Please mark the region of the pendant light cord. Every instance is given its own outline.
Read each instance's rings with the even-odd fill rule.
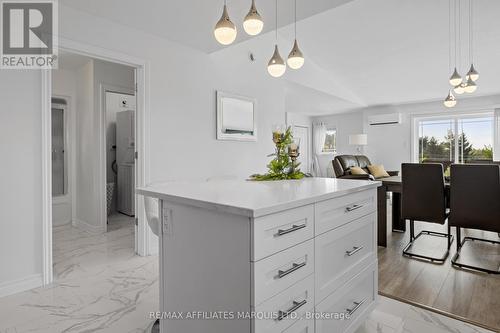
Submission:
[[[459,72],[461,69],[461,64],[462,66],[461,60],[462,62],[461,55],[462,57],[461,51],[462,45],[461,26],[461,0],[458,0],[458,43],[458,60]]]
[[[275,32],[275,36],[276,42],[277,44],[278,36],[278,0],[276,0],[275,3],[275,25],[276,23]]]
[[[295,40],[297,37],[297,0],[295,0],[294,3],[294,20],[295,18],[294,28]]]
[[[448,22],[448,26],[449,48],[449,55],[448,59],[449,71],[451,74],[452,70],[452,1],[454,0],[449,0]]]
[[[470,52],[469,56],[471,64],[473,64],[473,57],[474,55],[473,48],[473,7],[472,0],[469,0],[469,52]]]

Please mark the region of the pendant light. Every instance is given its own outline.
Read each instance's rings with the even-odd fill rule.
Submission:
[[[456,106],[457,102],[457,101],[451,90],[450,89],[449,93],[444,101],[444,105],[449,108]]]
[[[453,90],[456,94],[460,95],[464,93],[465,91],[465,85],[466,87],[465,83],[461,82],[463,83],[461,83],[455,87],[454,88]]]
[[[251,8],[250,9],[248,13],[245,17],[243,24],[244,29],[247,34],[253,36],[258,35],[263,29],[264,23],[261,17],[256,8],[255,1],[256,0],[252,0]]]
[[[278,31],[277,33],[278,25],[278,0],[275,1],[276,5],[276,27],[275,34],[276,42],[273,55],[271,59],[269,60],[268,65],[268,72],[271,76],[276,77],[280,77],[284,74],[286,70],[286,66],[283,59],[280,54],[278,48],[277,42],[278,38]]]
[[[214,29],[214,35],[216,39],[220,44],[224,45],[228,45],[234,42],[237,35],[237,31],[236,27],[229,17],[227,9],[226,0],[224,2],[223,12],[220,19],[217,23]]]
[[[298,46],[297,39],[297,0],[295,0],[294,4],[295,20],[294,26],[295,34],[294,44],[292,49],[290,53],[289,54],[287,62],[288,66],[293,69],[298,69],[302,67],[304,63],[304,58],[302,53]]]
[[[470,76],[469,77],[464,87],[464,91],[467,93],[472,93],[476,91],[477,90],[477,86],[475,82],[474,82]]]
[[[467,80],[471,79],[471,80],[475,82],[479,78],[479,74],[475,68],[474,69],[473,61],[474,63],[473,55],[474,57],[473,48],[473,7],[472,0],[469,0],[469,57],[471,64],[470,68],[467,74]]]

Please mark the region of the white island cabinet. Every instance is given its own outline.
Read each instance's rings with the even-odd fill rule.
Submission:
[[[138,189],[139,194],[160,199],[160,309],[162,333],[326,333],[354,332],[374,307],[377,299],[376,200],[378,182],[321,178],[310,178],[296,181],[259,182],[245,181],[174,182]]]

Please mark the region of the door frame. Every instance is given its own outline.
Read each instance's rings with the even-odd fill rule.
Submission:
[[[149,63],[145,60],[123,53],[59,37],[58,49],[82,55],[101,60],[122,64],[135,68],[136,74],[136,149],[138,156],[136,162],[136,186],[144,186],[150,182],[150,171],[149,131],[150,121],[149,98]],[[51,70],[41,70],[41,100],[42,106],[41,110],[42,136],[41,140],[42,170],[42,264],[43,285],[47,285],[53,282],[52,228],[52,218],[51,131],[51,108],[52,86],[52,75]],[[143,256],[154,254],[158,251],[155,247],[154,236],[146,220],[143,201],[136,198],[136,215],[138,222],[136,235],[137,239],[137,254]],[[104,185],[101,190],[104,196],[106,187],[105,177],[98,180]],[[100,154],[101,164],[107,162],[102,160],[103,154]]]

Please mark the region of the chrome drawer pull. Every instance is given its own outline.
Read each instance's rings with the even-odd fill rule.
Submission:
[[[346,309],[347,313],[347,315],[351,316],[353,314],[362,306],[365,301],[366,300],[361,300],[363,301],[357,302],[352,303],[355,305],[354,308],[350,309]]]
[[[284,319],[289,316],[292,312],[294,312],[307,303],[307,300],[304,300],[300,302],[293,301],[293,303],[294,305],[289,309],[285,311],[280,310],[278,313],[277,321],[280,321]]]
[[[348,256],[351,256],[358,252],[364,248],[364,246],[360,246],[358,247],[353,247],[353,250],[349,251],[347,251],[344,253]]]
[[[346,207],[345,210],[346,213],[351,212],[355,210],[359,209],[363,207],[363,205],[354,204],[354,205]]]
[[[302,224],[300,225],[293,225],[291,228],[287,229],[279,229],[276,235],[274,236],[280,236],[291,233],[298,230],[302,229],[306,227],[306,224]]]
[[[305,262],[298,264],[297,263],[293,263],[292,267],[289,269],[284,271],[280,270],[278,270],[278,273],[277,278],[279,279],[284,277],[292,273],[305,266],[306,266],[307,263]]]

